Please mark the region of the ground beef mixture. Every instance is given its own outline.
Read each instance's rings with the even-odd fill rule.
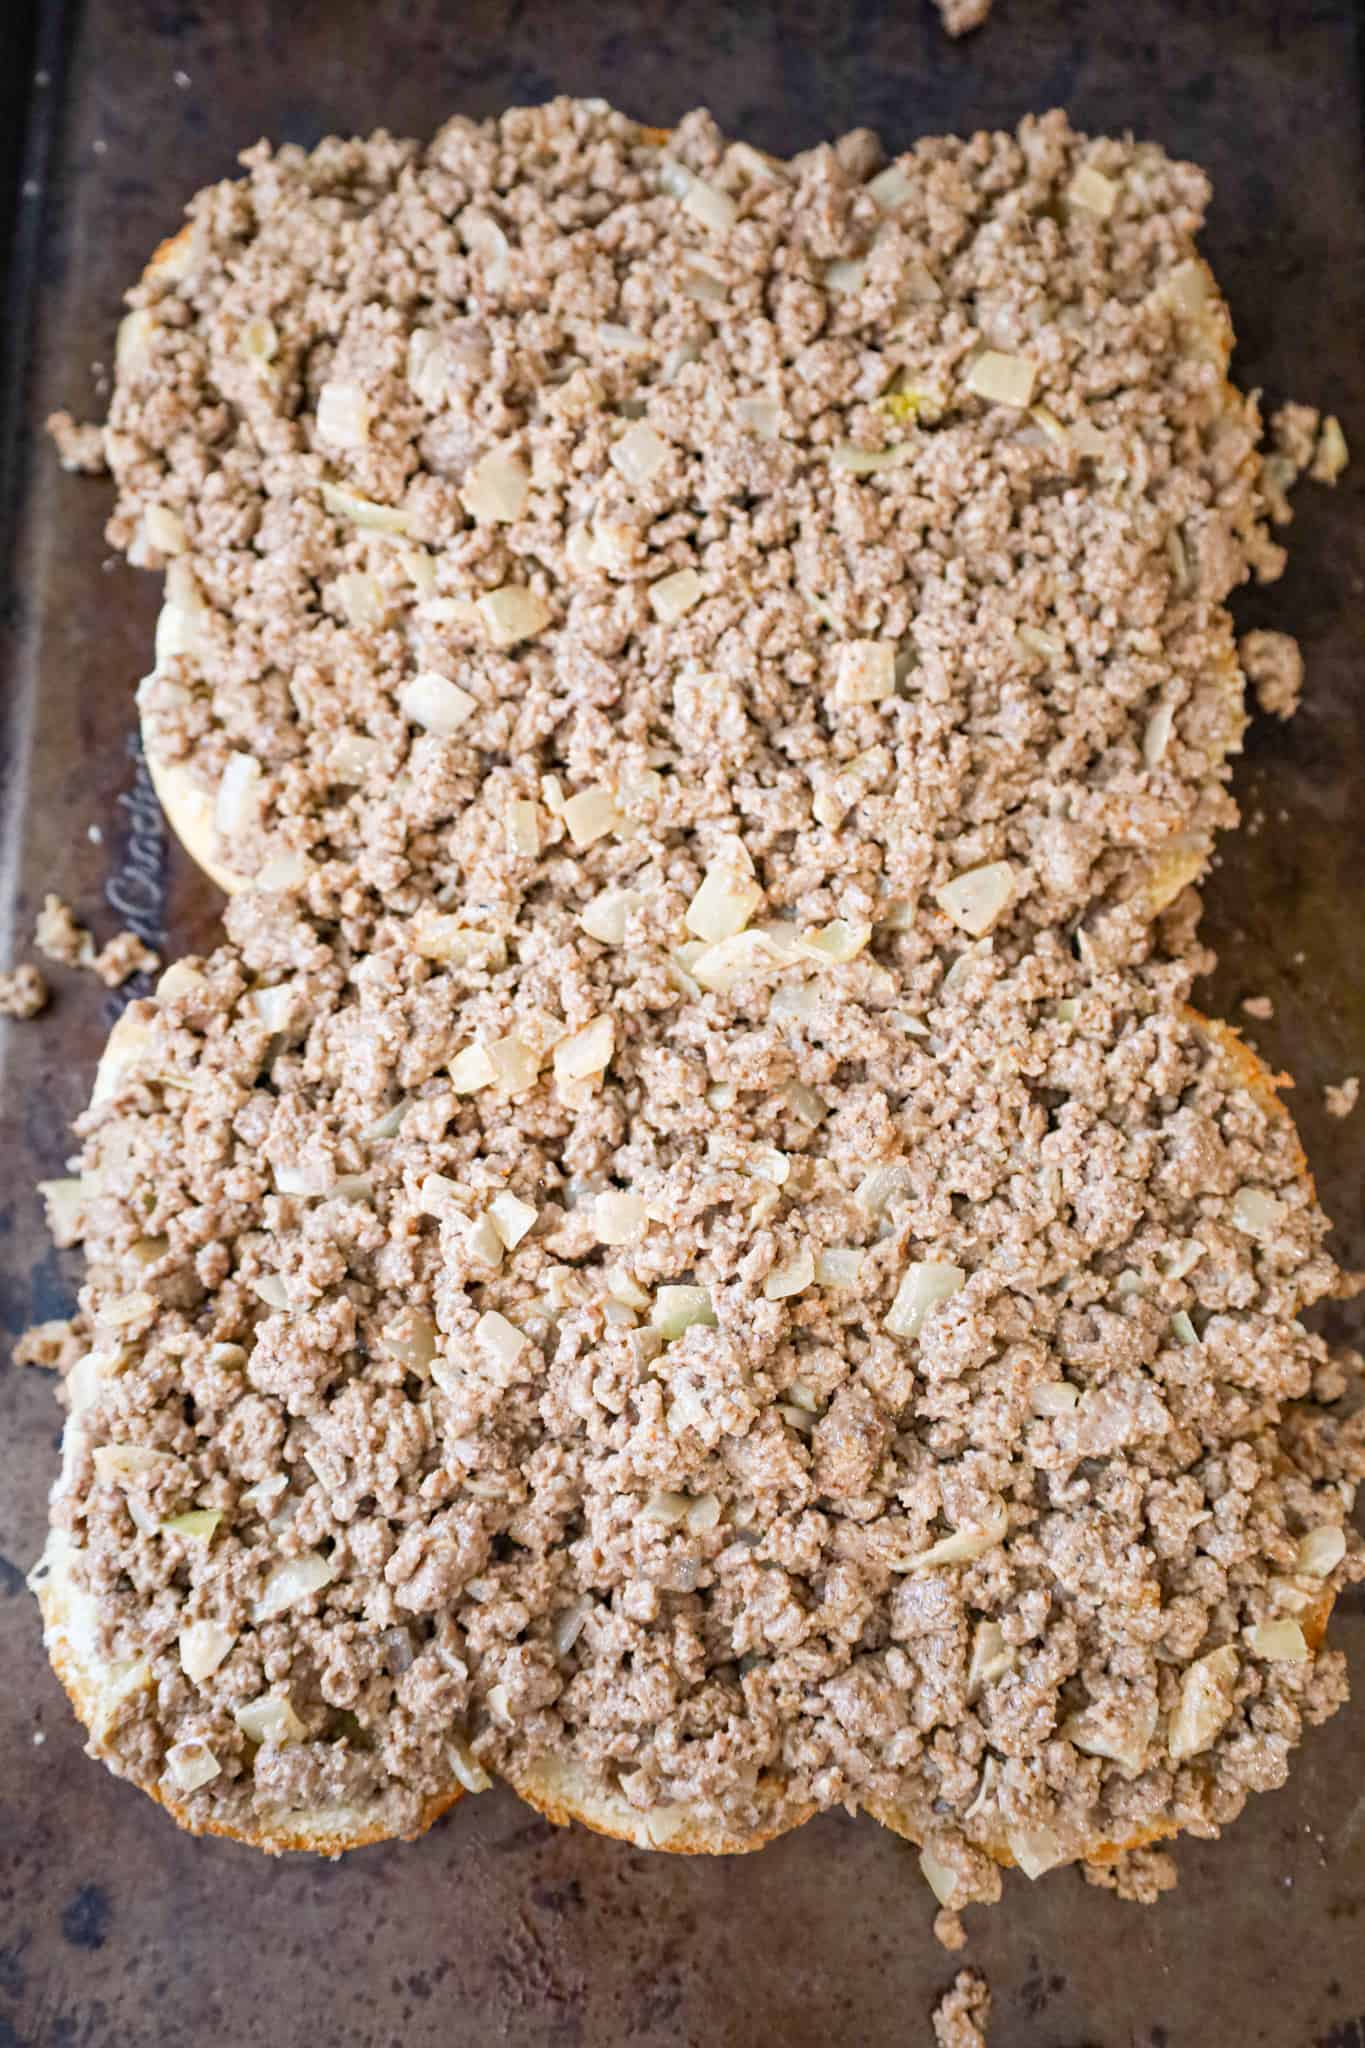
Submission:
[[[934,2039],[938,2048],[986,2048],[992,1996],[985,1978],[977,1971],[962,1971],[939,2001],[932,2015]]]
[[[49,1001],[49,987],[40,970],[30,963],[23,963],[14,969],[0,974],[0,1015],[17,1019],[28,1019],[41,1012]]]
[[[1342,1699],[1341,1658],[1318,1645],[1333,1590],[1358,1567],[1346,1521],[1358,1453],[1311,1404],[1341,1390],[1298,1312],[1336,1284],[1320,1216],[1288,1117],[1239,1078],[1240,1042],[1181,1009],[1178,968],[1094,972],[1049,935],[1016,964],[982,950],[915,1013],[890,965],[898,933],[843,963],[801,956],[711,991],[688,985],[664,942],[625,947],[583,933],[566,882],[507,936],[507,958],[427,959],[397,918],[357,957],[278,894],[233,900],[227,946],[170,971],[157,1004],[134,1005],[89,1114],[74,1205],[88,1265],[80,1309],[94,1337],[53,1515],[114,1663],[146,1672],[97,1736],[101,1755],[151,1786],[195,1743],[218,1767],[187,1803],[233,1818],[399,1788],[415,1813],[466,1739],[479,1763],[518,1776],[538,1757],[569,1758],[643,1810],[680,1802],[733,1831],[772,1811],[865,1802],[926,1840],[925,1871],[949,1910],[998,1888],[997,1855],[1037,1872],[1094,1847],[1183,1825],[1208,1833],[1282,1775],[1299,1731]],[[259,1701],[288,1702],[283,1736],[257,1747]]]
[[[481,124],[452,119],[427,147],[385,136],[247,153],[247,177],[200,194],[185,229],[130,296],[104,446],[119,489],[109,537],[135,561],[166,569],[168,599],[141,704],[150,755],[217,829],[219,858],[241,876],[300,877],[316,915],[333,918],[474,904],[495,920],[547,885],[555,855],[591,833],[624,885],[662,834],[732,835],[773,908],[817,899],[844,917],[900,916],[924,959],[961,931],[1009,940],[1087,917],[1100,956],[1134,958],[1148,918],[1203,867],[1215,828],[1234,819],[1225,766],[1243,731],[1242,683],[1224,598],[1250,572],[1277,575],[1282,554],[1265,536],[1256,406],[1225,381],[1231,325],[1194,242],[1208,193],[1203,175],[1148,144],[1083,138],[1055,113],[1008,132],[925,141],[890,164],[865,130],[781,164],[689,114],[666,141],[595,102],[560,101]]]

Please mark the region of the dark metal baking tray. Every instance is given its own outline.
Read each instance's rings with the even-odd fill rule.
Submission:
[[[518,4],[518,0],[97,0],[37,14],[32,76],[22,9],[11,0],[0,35],[10,66],[8,152],[26,136],[4,398],[22,433],[3,497],[10,524],[1,828],[4,961],[23,952],[44,889],[56,888],[104,933],[130,919],[174,954],[209,938],[216,902],[162,833],[131,754],[132,685],[149,662],[154,582],[106,559],[107,488],[61,474],[37,427],[56,404],[97,415],[120,293],[196,186],[232,172],[235,152],[261,134],[300,142],[376,126],[423,135],[454,109],[480,114],[561,91],[606,95],[655,123],[707,102],[726,126],[784,154],[854,123],[876,125],[893,146],[927,132],[1000,123],[1057,102],[1090,127],[1144,132],[1206,164],[1217,182],[1208,248],[1237,316],[1240,381],[1330,406],[1364,455],[1365,216],[1359,39],[1350,1],[1003,0],[982,35],[950,46],[924,0],[783,0]],[[46,1666],[22,1573],[40,1547],[59,1416],[41,1374],[0,1367],[0,2048],[197,2048],[321,2040],[336,2048],[499,2041],[559,2048],[924,2043],[932,2000],[958,1967],[931,1939],[932,1903],[909,1850],[870,1823],[832,1814],[752,1859],[685,1862],[550,1828],[501,1790],[463,1805],[419,1845],[366,1850],[334,1866],[184,1838],[142,1797],[82,1758],[79,1732]],[[1012,1875],[1003,1908],[970,1914],[971,1956],[994,1984],[994,2047],[1360,2048],[1365,2039],[1365,1609],[1357,1598],[1335,1620],[1361,1699],[1307,1742],[1287,1790],[1258,1799],[1223,1844],[1184,1843],[1179,1890],[1144,1912],[1063,1873],[1034,1888]],[[1222,956],[1208,1002],[1230,1016],[1247,993],[1271,994],[1276,1016],[1252,1035],[1300,1083],[1294,1102],[1346,1262],[1361,1263],[1360,1122],[1325,1118],[1321,1085],[1365,1066],[1359,924],[1365,741],[1365,461],[1334,491],[1302,488],[1286,580],[1241,605],[1243,622],[1291,624],[1308,655],[1307,707],[1289,728],[1257,723],[1236,786],[1256,830],[1227,845],[1210,891],[1209,930]],[[59,1168],[117,1002],[87,977],[59,973],[54,1011],[0,1040],[0,1310],[7,1333],[68,1306],[76,1267],[47,1247],[31,1182]]]

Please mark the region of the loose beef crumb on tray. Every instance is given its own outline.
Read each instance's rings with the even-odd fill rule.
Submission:
[[[979,1972],[965,1970],[960,1972],[947,1992],[942,1995],[932,2014],[933,2033],[937,2048],[987,2048],[987,2032],[992,2002],[988,1982]]]
[[[148,753],[177,831],[224,882],[301,880],[317,913],[345,920],[476,900],[513,915],[570,853],[617,887],[652,895],[654,846],[683,832],[736,841],[773,908],[811,901],[823,916],[899,919],[923,949],[935,926],[1007,943],[1083,918],[1097,958],[1140,958],[1151,918],[1202,871],[1216,830],[1236,818],[1226,779],[1244,724],[1241,675],[1224,599],[1250,573],[1277,575],[1283,557],[1265,534],[1256,406],[1226,382],[1231,324],[1196,245],[1207,181],[1151,144],[1084,138],[1055,113],[1008,132],[928,141],[889,163],[866,130],[778,163],[690,113],[666,141],[596,102],[560,101],[479,124],[457,117],[426,146],[388,136],[248,152],[246,178],[207,189],[130,297],[105,442],[119,491],[110,540],[168,581],[154,669],[140,691]]]
[[[1343,1119],[1351,1114],[1357,1105],[1360,1087],[1359,1077],[1350,1074],[1337,1084],[1326,1084],[1323,1092],[1327,1113],[1334,1118]]]
[[[75,967],[91,967],[97,955],[95,945],[90,933],[76,921],[69,906],[56,894],[48,893],[35,926],[34,943],[43,955],[57,964]]]
[[[22,963],[18,967],[0,974],[0,1015],[22,1020],[31,1018],[45,1009],[50,997],[50,989],[40,970],[30,963]]]
[[[1341,1702],[1341,1659],[1321,1645],[1334,1590],[1360,1568],[1334,1442],[1309,1424],[1326,1350],[1297,1317],[1338,1280],[1292,1126],[1237,1037],[1182,1010],[1180,970],[1085,971],[1059,936],[1018,962],[975,950],[912,1011],[885,935],[847,960],[820,948],[744,962],[716,989],[675,964],[693,878],[663,884],[663,923],[585,930],[567,857],[556,889],[490,948],[415,949],[406,920],[381,922],[361,957],[278,894],[236,898],[223,949],[169,971],[157,1002],[132,1006],[102,1071],[71,1206],[85,1248],[91,1353],[74,1376],[67,1459],[54,1504],[54,1567],[109,1668],[138,1679],[87,1717],[98,1752],[190,1822],[277,1841],[294,1814],[342,1800],[410,1830],[454,1780],[490,1767],[525,1785],[570,1765],[588,1791],[576,1811],[637,1815],[640,1839],[744,1843],[828,1805],[860,1803],[923,1843],[924,1872],[947,1910],[995,1892],[1006,1856],[1033,1875],[1098,1847],[1231,1820],[1250,1791],[1280,1783],[1301,1730]]]
[[[945,30],[949,36],[957,38],[982,26],[992,11],[993,0],[934,0]]]

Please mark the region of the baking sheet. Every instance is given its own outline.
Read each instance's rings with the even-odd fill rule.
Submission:
[[[853,124],[876,125],[892,147],[939,128],[990,125],[1060,102],[1084,125],[1146,133],[1206,164],[1218,187],[1207,247],[1237,318],[1239,381],[1336,409],[1364,457],[1365,211],[1359,34],[1350,4],[1005,0],[982,35],[950,46],[923,0],[752,0],[750,5],[402,0],[90,0],[38,20],[38,78],[11,78],[11,136],[25,111],[29,151],[16,268],[32,272],[4,395],[28,430],[5,508],[13,526],[0,787],[0,957],[19,957],[46,888],[58,889],[103,936],[127,922],[173,955],[209,940],[216,898],[167,842],[132,753],[132,685],[150,661],[155,581],[106,559],[107,486],[62,475],[35,426],[54,405],[96,416],[121,291],[197,185],[232,172],[235,151],[262,134],[299,142],[375,126],[424,135],[453,110],[482,114],[559,91],[602,94],[657,123],[707,102],[726,127],[783,154]],[[932,1903],[910,1850],[870,1823],[829,1815],[752,1859],[686,1862],[551,1828],[501,1790],[463,1805],[419,1845],[365,1850],[334,1867],[182,1838],[141,1795],[82,1759],[79,1732],[45,1664],[23,1574],[40,1546],[59,1421],[47,1382],[0,1362],[0,2048],[214,2048],[214,2043],[443,2044],[886,2044],[928,2041],[930,2005],[960,1964],[931,1939]],[[1183,1843],[1180,1888],[1151,1910],[1126,1905],[1066,1872],[1036,1887],[1011,1874],[1003,1907],[969,1912],[970,1952],[996,1992],[992,2048],[1360,2047],[1365,2040],[1365,1603],[1353,1596],[1333,1622],[1361,1699],[1306,1743],[1288,1790],[1257,1799],[1223,1844]],[[1335,492],[1302,487],[1286,580],[1240,606],[1241,623],[1292,625],[1308,656],[1307,708],[1288,729],[1258,721],[1236,784],[1255,831],[1227,845],[1210,890],[1209,934],[1222,956],[1207,1002],[1231,1017],[1246,994],[1270,994],[1276,1015],[1250,1035],[1300,1083],[1293,1101],[1345,1261],[1361,1265],[1361,1130],[1325,1117],[1322,1084],[1365,1069],[1365,1005],[1357,924],[1364,859],[1365,459]],[[57,1003],[42,1023],[0,1028],[0,1316],[7,1334],[69,1307],[76,1265],[48,1248],[31,1182],[60,1171],[100,1044],[119,1003],[88,977],[54,972]]]

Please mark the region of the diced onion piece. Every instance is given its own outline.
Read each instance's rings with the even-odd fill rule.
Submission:
[[[484,283],[492,291],[500,291],[508,280],[510,247],[506,233],[491,216],[475,206],[469,205],[457,217],[456,226],[467,250],[477,259]]]
[[[347,571],[336,577],[337,592],[346,618],[352,625],[361,627],[380,624],[385,617],[387,607],[383,592],[376,577],[363,571]]]
[[[894,695],[896,650],[892,642],[863,639],[845,643],[839,650],[835,700],[838,705],[853,706],[881,701]]]
[[[320,487],[322,501],[327,510],[361,527],[398,535],[406,534],[410,528],[410,516],[399,508],[385,505],[352,492],[345,488],[324,481]]]
[[[78,1241],[84,1230],[83,1218],[86,1195],[85,1183],[79,1178],[66,1177],[37,1183],[37,1190],[45,1204],[49,1231],[59,1245],[66,1246]]]
[[[789,944],[784,931],[770,926],[758,929],[746,929],[714,943],[707,944],[687,965],[690,973],[702,989],[725,993],[750,976],[772,974],[791,964],[798,956],[794,929]]]
[[[567,1082],[582,1080],[604,1071],[611,1059],[615,1044],[615,1025],[611,1015],[601,1014],[577,1031],[559,1041],[554,1047],[553,1061],[556,1081]]]
[[[317,433],[322,440],[338,448],[362,448],[370,438],[371,411],[364,392],[356,385],[334,380],[324,384],[318,395],[316,414]]]
[[[336,1576],[330,1560],[313,1551],[281,1562],[269,1573],[261,1594],[251,1610],[253,1623],[259,1625],[277,1616],[324,1589]]]
[[[166,556],[178,556],[185,552],[187,541],[183,520],[174,510],[158,503],[151,503],[144,510],[142,521],[144,539],[151,548]]]
[[[1014,1667],[1017,1652],[1006,1642],[1000,1623],[990,1619],[984,1619],[977,1624],[973,1635],[967,1682],[969,1699],[975,1697],[985,1685],[993,1683]]]
[[[1190,258],[1177,265],[1165,282],[1164,293],[1178,311],[1188,315],[1198,314],[1207,306],[1211,293],[1211,278],[1207,267],[1198,258]]]
[[[962,1526],[897,1567],[914,1575],[948,1565],[971,1562],[983,1555],[1003,1539],[1008,1529],[1008,1512],[1003,1502],[997,1502],[991,1511],[987,1522],[979,1526]]]
[[[605,321],[598,324],[595,330],[596,338],[608,348],[640,358],[647,357],[651,352],[649,343],[625,325]]]
[[[637,488],[649,483],[666,462],[671,451],[671,444],[645,421],[639,421],[630,426],[615,443],[608,457],[612,465],[628,484]]]
[[[708,1292],[704,1287],[688,1285],[669,1285],[658,1288],[650,1310],[650,1324],[661,1333],[665,1342],[672,1342],[693,1326],[717,1327],[717,1318]]]
[[[500,967],[505,961],[505,944],[501,934],[488,932],[469,926],[458,913],[442,913],[424,905],[411,922],[411,943],[420,957],[463,967]]]
[[[252,1290],[263,1303],[273,1310],[286,1311],[291,1306],[286,1282],[276,1273],[266,1273],[255,1277],[249,1283]]]
[[[1009,1828],[1006,1833],[1007,1846],[1017,1865],[1030,1880],[1034,1881],[1067,1860],[1068,1852],[1054,1832],[1045,1826],[1035,1826],[1030,1828]]]
[[[427,1377],[436,1351],[436,1327],[429,1316],[410,1308],[401,1310],[392,1322],[381,1331],[380,1339],[383,1350],[421,1377]]]
[[[96,1478],[100,1483],[126,1485],[139,1475],[163,1470],[171,1462],[169,1455],[146,1446],[126,1444],[111,1444],[96,1448],[93,1457]]]
[[[168,1519],[161,1524],[162,1532],[176,1535],[191,1541],[210,1542],[222,1518],[222,1513],[218,1510],[197,1509],[188,1511]]]
[[[827,264],[823,273],[823,283],[828,290],[838,294],[855,294],[861,290],[866,280],[867,263],[865,258],[837,259]]]
[[[332,1187],[334,1175],[331,1165],[325,1162],[312,1165],[273,1165],[272,1175],[276,1191],[289,1196],[309,1198],[326,1195]]]
[[[475,1341],[495,1369],[501,1372],[510,1371],[528,1345],[527,1335],[497,1311],[491,1309],[480,1316],[474,1330]]]
[[[1268,1661],[1299,1663],[1308,1660],[1309,1650],[1301,1625],[1295,1620],[1278,1620],[1253,1625],[1244,1632],[1248,1646],[1254,1655]]]
[[[272,855],[260,872],[257,885],[262,891],[284,893],[303,887],[309,880],[313,871],[312,864],[300,850],[286,849]]]
[[[704,589],[702,577],[695,569],[688,567],[660,578],[649,585],[648,596],[651,608],[659,622],[666,625],[674,623],[696,605],[702,597]]]
[[[281,1746],[305,1740],[306,1727],[293,1709],[287,1694],[268,1694],[233,1710],[233,1718],[237,1726],[249,1740],[259,1745]]]
[[[160,976],[155,989],[155,1000],[159,1003],[165,1003],[196,993],[208,987],[207,978],[200,970],[193,967],[185,960],[172,962]]]
[[[483,620],[490,639],[495,647],[506,648],[536,635],[549,623],[552,615],[551,607],[529,587],[507,584],[477,599],[476,608]]]
[[[636,1310],[644,1310],[650,1306],[651,1297],[634,1279],[626,1266],[618,1265],[606,1269],[605,1278],[609,1297]]]
[[[360,1134],[361,1142],[368,1146],[382,1142],[396,1136],[411,1105],[409,1098],[402,1098],[385,1111]]]
[[[881,211],[888,212],[898,209],[915,193],[916,185],[902,162],[894,162],[868,181],[864,189]]]
[[[818,1126],[828,1114],[828,1107],[815,1091],[796,1079],[784,1084],[779,1093],[793,1115],[813,1128]]]
[[[1162,703],[1155,710],[1147,723],[1142,744],[1143,759],[1149,768],[1155,769],[1164,757],[1174,727],[1174,707],[1169,703]]]
[[[1118,188],[1114,182],[1092,166],[1083,164],[1079,167],[1066,188],[1066,198],[1071,205],[1093,214],[1101,219],[1107,219],[1112,215],[1118,196]]]
[[[505,1248],[501,1237],[491,1217],[484,1213],[470,1222],[464,1233],[464,1242],[470,1256],[494,1268],[501,1266]]]
[[[1043,1417],[1073,1413],[1079,1404],[1079,1390],[1072,1384],[1064,1380],[1041,1382],[1030,1391],[1030,1405],[1034,1414]]]
[[[815,1282],[820,1286],[838,1289],[853,1289],[859,1285],[865,1253],[860,1247],[827,1247],[817,1252],[815,1260]]]
[[[494,1071],[494,1083],[501,1093],[509,1095],[521,1094],[533,1087],[538,1077],[541,1061],[540,1055],[514,1031],[492,1042],[487,1049]]]
[[[1199,1341],[1197,1332],[1188,1312],[1181,1310],[1172,1315],[1170,1325],[1172,1334],[1181,1346],[1186,1347],[1197,1345]]]
[[[815,1259],[811,1246],[805,1245],[798,1249],[790,1258],[774,1267],[765,1278],[762,1291],[766,1300],[784,1299],[802,1292],[815,1281]]]
[[[277,1473],[261,1480],[244,1490],[240,1496],[240,1505],[256,1512],[264,1518],[280,1496],[286,1492],[289,1482],[285,1475]]]
[[[491,1790],[492,1780],[476,1760],[468,1743],[463,1736],[456,1733],[449,1738],[447,1748],[452,1770],[463,1790],[470,1794],[475,1795]]]
[[[274,322],[267,316],[260,316],[246,323],[241,332],[240,345],[243,354],[258,372],[264,372],[278,354],[279,337]]]
[[[447,1070],[457,1094],[471,1094],[492,1084],[496,1077],[496,1069],[487,1048],[478,1041],[474,1041],[451,1060]]]
[[[230,840],[248,828],[259,817],[259,790],[261,771],[258,761],[248,753],[234,752],[229,755],[219,786],[214,811],[215,828],[221,839]]]
[[[838,965],[847,964],[865,949],[871,938],[872,925],[835,918],[823,927],[802,934],[800,944],[801,952],[823,964]]]
[[[1087,1708],[1067,1719],[1060,1731],[1079,1751],[1119,1763],[1132,1776],[1142,1773],[1156,1728],[1158,1709],[1154,1698],[1146,1702],[1138,1702],[1125,1712],[1104,1711],[1097,1707]]]
[[[529,495],[530,479],[523,462],[514,454],[495,448],[479,460],[466,475],[460,493],[461,501],[471,517],[480,523],[513,522],[521,517]]]
[[[1172,1759],[1179,1761],[1207,1749],[1231,1714],[1239,1661],[1235,1648],[1226,1644],[1193,1662],[1183,1674],[1181,1697],[1168,1725],[1167,1746]]]
[[[424,671],[405,683],[399,691],[397,706],[405,719],[440,737],[451,737],[478,708],[478,700],[452,681],[436,672]]]
[[[506,836],[509,851],[520,858],[530,858],[540,854],[541,844],[539,807],[533,800],[518,799],[511,801],[506,814]]]
[[[911,460],[914,453],[913,443],[902,443],[882,450],[868,450],[845,440],[830,445],[829,460],[831,467],[857,476],[872,475],[899,467]]]
[[[1021,408],[1029,407],[1033,399],[1037,375],[1036,365],[1024,357],[987,348],[968,365],[964,381],[968,389],[988,401]]]
[[[1014,890],[1014,870],[1007,861],[996,861],[965,872],[934,892],[935,900],[952,920],[972,937],[979,937],[990,931],[1008,906]]]
[[[1298,1572],[1319,1577],[1329,1576],[1341,1562],[1346,1552],[1346,1539],[1344,1529],[1337,1525],[1320,1525],[1306,1532],[1299,1540],[1295,1567]]]
[[[695,1534],[704,1533],[717,1526],[721,1515],[721,1505],[717,1495],[709,1492],[694,1496],[688,1503],[685,1518],[689,1531]]]
[[[1348,445],[1339,421],[1335,415],[1328,414],[1323,419],[1310,473],[1315,480],[1333,485],[1349,464],[1350,458]]]
[[[179,1631],[178,1644],[181,1667],[187,1677],[196,1684],[214,1673],[223,1663],[237,1640],[236,1633],[211,1620],[202,1620],[188,1624]]]
[[[534,1226],[539,1212],[533,1205],[522,1200],[509,1191],[503,1191],[490,1200],[488,1214],[506,1250],[514,1250]]]
[[[202,1738],[188,1738],[170,1746],[166,1753],[166,1775],[180,1792],[193,1792],[220,1775],[220,1766],[213,1752]]]
[[[731,861],[719,860],[709,866],[685,913],[684,921],[688,929],[700,939],[713,944],[743,931],[762,899],[762,888],[751,876],[742,874]]]
[[[738,210],[735,200],[716,187],[697,177],[690,177],[682,201],[683,209],[708,231],[719,234],[728,234],[735,222]]]
[[[910,1180],[910,1169],[906,1164],[899,1162],[891,1165],[873,1168],[863,1179],[856,1190],[854,1200],[871,1216],[881,1218],[894,1194],[904,1191]]]
[[[689,1496],[681,1492],[661,1490],[648,1497],[641,1511],[641,1519],[667,1527],[677,1525],[686,1517],[689,1505]]]
[[[1246,1186],[1237,1191],[1231,1203],[1231,1219],[1238,1228],[1250,1235],[1260,1238],[1271,1236],[1285,1218],[1286,1206],[1281,1200],[1261,1188]]]
[[[883,1325],[893,1335],[906,1340],[917,1338],[926,1317],[932,1309],[958,1292],[966,1282],[966,1271],[957,1265],[938,1261],[915,1261],[908,1265],[900,1281],[895,1299]]]
[[[615,793],[605,786],[595,785],[567,800],[562,807],[563,822],[575,847],[587,847],[619,826],[623,818]]]
[[[593,1226],[599,1242],[610,1245],[628,1244],[636,1240],[648,1227],[648,1213],[644,1199],[636,1193],[606,1190],[595,1197],[593,1216]]]
[[[774,400],[762,398],[739,400],[735,407],[735,414],[742,425],[759,439],[769,442],[778,440],[781,416],[779,404]]]
[[[919,1854],[920,1868],[925,1879],[938,1902],[946,1909],[953,1910],[957,1904],[968,1903],[963,1894],[963,1881],[958,1871],[935,1854],[931,1846],[926,1844]]]
[[[444,1217],[457,1206],[462,1192],[460,1184],[447,1176],[435,1172],[426,1174],[418,1187],[416,1196],[417,1206],[421,1213],[439,1219]]]
[[[579,922],[586,933],[603,944],[619,945],[624,944],[628,917],[646,901],[642,893],[628,889],[607,889],[591,900],[580,915]]]
[[[118,325],[115,348],[116,366],[120,376],[125,378],[138,376],[147,368],[151,360],[153,338],[158,330],[158,324],[148,309],[138,308],[125,315]]]

